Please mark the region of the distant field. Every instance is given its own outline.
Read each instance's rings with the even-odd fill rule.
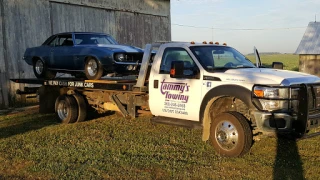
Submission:
[[[284,140],[278,141],[274,138],[266,138],[254,144],[249,154],[241,158],[234,158],[230,159],[217,156],[210,144],[201,141],[201,130],[190,130],[176,127],[161,125],[154,125],[150,123],[150,115],[133,120],[128,120],[118,116],[112,115],[77,124],[58,124],[52,114],[43,115],[37,114],[36,109],[27,112],[14,115],[0,115],[0,179],[153,179],[270,179],[319,179],[320,169],[320,137],[297,142]]]
[[[271,66],[272,64],[272,62],[282,62],[284,65],[284,69],[289,70],[298,71],[299,69],[299,55],[287,54],[282,54],[266,55],[262,55],[264,54],[260,55],[261,60],[263,65],[267,66]],[[253,62],[255,62],[255,58],[254,55],[248,55],[247,57]]]

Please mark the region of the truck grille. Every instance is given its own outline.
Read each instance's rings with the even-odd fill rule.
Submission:
[[[320,109],[320,86],[309,86],[308,89],[308,108],[309,110],[316,109]]]
[[[320,125],[320,86],[318,85],[308,85],[307,91],[308,91],[308,128],[312,128],[317,127]]]

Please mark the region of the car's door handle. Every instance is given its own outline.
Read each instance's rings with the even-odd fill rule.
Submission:
[[[154,88],[157,89],[158,89],[159,80],[154,80]]]

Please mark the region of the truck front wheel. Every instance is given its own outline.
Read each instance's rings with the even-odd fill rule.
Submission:
[[[219,155],[229,157],[236,157],[241,156],[247,153],[250,149],[252,145],[253,138],[252,137],[252,132],[249,124],[245,117],[241,114],[237,112],[230,111],[230,112],[221,113],[216,116],[211,123],[210,134],[210,140],[214,148]]]

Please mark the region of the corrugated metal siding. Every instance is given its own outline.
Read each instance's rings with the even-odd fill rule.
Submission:
[[[151,15],[163,16],[168,17],[170,14],[170,0],[50,0],[51,2],[55,2],[73,4],[84,6],[97,8],[106,9],[114,11],[128,12],[135,13]]]
[[[114,17],[115,12],[102,9],[98,9],[94,8],[75,5],[71,5],[58,3],[51,3],[51,14],[52,28],[53,34],[61,32],[81,31],[92,32],[105,32],[114,35],[116,34],[115,29],[115,24]]]
[[[0,77],[0,108],[3,107],[8,106],[8,100],[7,96],[8,92],[8,87],[6,73],[6,62],[4,59],[5,48],[4,33],[4,20],[3,15],[4,11],[3,0],[0,0],[0,32],[1,30],[0,37]]]
[[[0,50],[0,105],[7,105],[8,98],[15,93],[17,88],[23,88],[23,85],[8,82],[10,78],[34,78],[32,67],[28,65],[22,60],[23,54],[26,48],[40,45],[48,37],[52,34],[60,32],[73,31],[83,31],[102,32],[111,34],[121,43],[142,47],[147,43],[151,43],[155,41],[171,39],[170,26],[170,1],[166,0],[88,0],[4,0],[0,0],[1,5],[0,12],[1,17],[0,28],[2,32],[0,36],[0,46],[4,46]]]
[[[299,45],[295,53],[296,54],[320,54],[320,22],[310,22],[307,28]]]

